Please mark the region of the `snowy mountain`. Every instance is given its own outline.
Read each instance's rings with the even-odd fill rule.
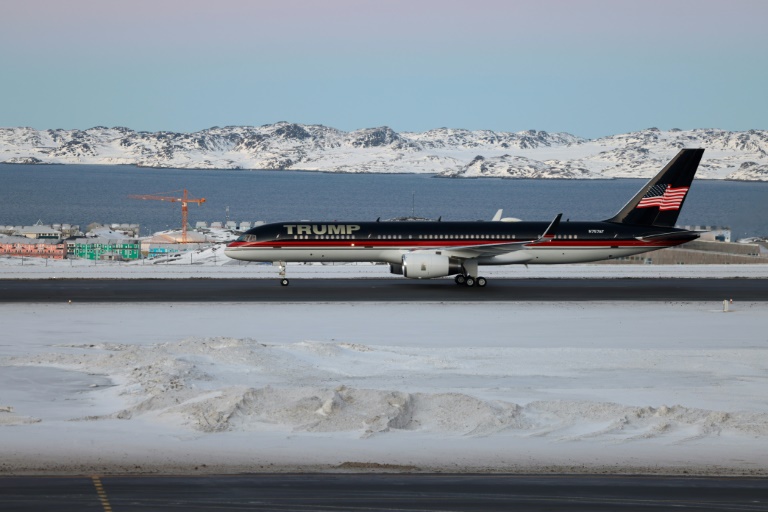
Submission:
[[[735,132],[714,129],[672,130],[663,131],[656,128],[590,140],[567,134],[530,130],[517,133],[441,128],[420,133],[396,132],[388,127],[369,128],[347,132],[320,125],[305,125],[282,122],[258,127],[246,126],[216,127],[192,133],[134,131],[123,127],[96,127],[85,130],[37,130],[30,128],[0,128],[0,163],[29,164],[122,164],[161,168],[232,169],[283,169],[357,173],[432,173],[447,177],[560,178],[572,179],[629,177],[649,177],[659,170],[682,147],[702,147],[706,149],[699,174],[702,178],[768,181],[768,131],[754,130]]]
[[[550,160],[542,162],[521,156],[513,156],[506,154],[499,157],[487,159],[482,156],[478,156],[471,162],[458,171],[442,173],[448,177],[491,177],[514,178],[550,178],[569,179],[588,178],[592,177],[590,171],[584,167],[572,166],[570,162],[565,162],[554,160]]]

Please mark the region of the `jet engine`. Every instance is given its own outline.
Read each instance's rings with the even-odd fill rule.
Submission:
[[[402,275],[403,275],[403,265],[401,264],[394,264],[390,263],[389,265],[390,271],[391,274]]]
[[[409,253],[402,256],[402,273],[405,277],[417,279],[439,277],[457,274],[462,272],[462,265],[460,259],[433,253]]]

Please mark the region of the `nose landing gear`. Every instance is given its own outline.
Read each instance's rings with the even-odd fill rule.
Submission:
[[[273,265],[279,267],[279,272],[280,282],[281,286],[289,286],[289,281],[286,277],[286,264],[283,260],[278,262],[273,262]]]

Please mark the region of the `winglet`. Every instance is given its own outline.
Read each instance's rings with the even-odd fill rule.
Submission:
[[[544,233],[540,238],[540,240],[550,240],[554,238],[555,234],[560,222],[563,213],[559,213],[551,223]]]

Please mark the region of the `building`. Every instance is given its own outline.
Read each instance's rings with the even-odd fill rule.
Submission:
[[[106,224],[94,223],[88,224],[86,236],[95,237],[120,238],[122,237],[129,238],[138,238],[140,234],[140,226],[137,224],[118,223]]]
[[[697,231],[701,233],[699,240],[704,241],[708,241],[731,242],[731,231],[730,227],[710,226],[693,226],[688,225],[684,226],[675,226],[692,231]]]
[[[78,225],[62,224],[45,225],[39,222],[32,226],[20,226],[0,225],[0,234],[22,236],[34,239],[60,239],[69,237],[82,235]]]
[[[61,231],[48,226],[37,224],[36,225],[23,227],[14,233],[14,235],[21,236],[31,239],[42,239],[61,240]]]
[[[66,254],[66,246],[61,240],[42,238],[38,239],[19,236],[0,236],[0,256],[23,257],[30,257],[56,259],[64,259]]]
[[[71,257],[93,260],[132,260],[141,258],[141,245],[139,240],[126,238],[114,239],[96,237],[92,238],[79,238],[67,241],[67,254]]]
[[[697,240],[678,246],[632,256],[599,262],[601,264],[644,264],[667,265],[700,264],[768,264],[768,251],[758,244],[735,243],[715,241]]]

